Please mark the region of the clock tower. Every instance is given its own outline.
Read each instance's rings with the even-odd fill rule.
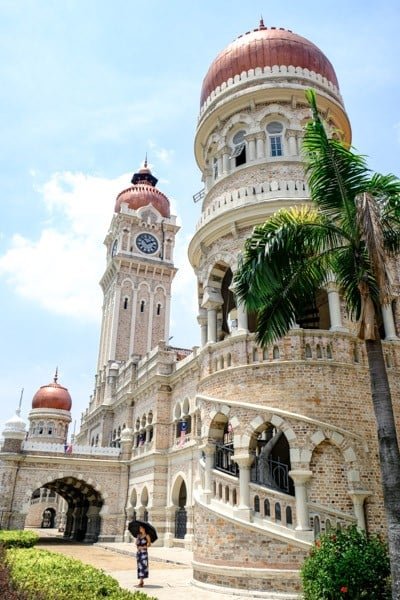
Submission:
[[[105,272],[100,282],[104,295],[100,344],[98,363],[98,373],[112,362],[125,362],[132,356],[143,356],[161,341],[168,342],[171,292],[171,284],[176,271],[173,262],[173,251],[176,232],[180,229],[176,224],[176,217],[170,214],[169,199],[156,187],[157,181],[148,167],[146,159],[143,167],[133,175],[130,187],[122,191],[116,198],[114,214],[105,242],[107,249],[107,263]]]

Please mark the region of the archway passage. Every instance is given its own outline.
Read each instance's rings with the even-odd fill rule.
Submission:
[[[103,505],[103,500],[100,493],[93,488],[93,486],[84,481],[71,476],[60,479],[54,480],[43,485],[42,487],[49,489],[60,495],[67,502],[67,508],[66,513],[61,516],[60,529],[63,530],[63,539],[72,540],[88,543],[93,543],[97,541],[100,533],[101,523],[100,511]]]
[[[182,479],[179,489],[177,500],[178,504],[178,508],[175,514],[175,538],[180,539],[184,539],[187,532],[187,513],[186,509],[187,499],[187,490],[185,482]]]

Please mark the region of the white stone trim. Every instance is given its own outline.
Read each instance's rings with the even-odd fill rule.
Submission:
[[[306,68],[281,65],[276,65],[272,67],[266,66],[263,68],[250,69],[234,76],[215,88],[209,95],[203,103],[200,109],[199,121],[210,106],[217,98],[229,89],[233,90],[241,86],[244,82],[248,82],[252,81],[256,84],[260,84],[266,80],[271,81],[274,86],[278,85],[272,80],[281,79],[283,75],[296,79],[302,78],[309,82],[318,83],[330,93],[343,105],[343,101],[338,88],[326,78]]]

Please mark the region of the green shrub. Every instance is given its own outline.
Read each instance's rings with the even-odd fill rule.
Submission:
[[[77,560],[58,554],[32,548],[24,549],[12,548],[7,551],[6,560],[9,567],[12,580],[16,588],[26,594],[28,600],[36,600],[39,596],[49,600],[93,600],[105,598],[112,600],[150,600],[147,595],[139,591],[134,593],[121,589],[117,581],[102,571],[84,564]]]
[[[368,537],[354,526],[346,529],[333,531],[322,535],[315,543],[309,556],[305,561],[301,570],[301,575],[305,600],[357,600],[361,599],[370,600],[391,600],[390,581],[390,568],[387,547],[378,536],[374,535]]]
[[[25,547],[26,548],[34,546],[39,540],[39,536],[34,532],[27,530],[0,530],[0,542],[5,548],[20,547]]]

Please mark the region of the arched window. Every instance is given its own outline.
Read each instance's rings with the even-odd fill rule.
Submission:
[[[48,424],[47,431],[48,435],[53,435],[54,428],[54,424],[53,422],[49,422]]]
[[[311,348],[309,344],[306,344],[305,349],[305,357],[308,358],[312,358],[312,353]]]
[[[44,429],[44,424],[43,422],[39,422],[38,427],[38,433],[39,435],[43,435]]]
[[[156,313],[158,317],[161,313],[161,304],[159,303],[158,302],[156,312]]]
[[[322,359],[322,353],[321,346],[318,344],[317,343],[316,350],[317,359]]]
[[[246,163],[246,153],[245,134],[245,130],[240,130],[233,136],[232,141],[234,146],[231,158],[235,160],[235,167],[242,165]]]
[[[287,506],[286,509],[286,524],[288,525],[292,525],[293,522],[292,517],[292,510],[290,506]]]
[[[328,532],[332,529],[331,521],[328,519],[326,519],[325,524],[325,531]]]
[[[140,312],[142,313],[144,312],[145,304],[145,300],[141,300],[140,307]]]
[[[314,537],[317,538],[319,537],[320,533],[320,520],[318,516],[315,516],[314,519]]]
[[[258,362],[258,350],[259,349],[255,348],[253,350],[252,356],[253,362]]]
[[[273,359],[276,360],[280,358],[280,352],[278,346],[274,346],[273,351]]]
[[[254,498],[254,512],[256,513],[260,513],[260,501],[259,496],[256,495]]]
[[[270,501],[267,499],[265,499],[264,502],[264,515],[265,517],[269,517],[271,513],[270,508]]]
[[[123,303],[123,308],[126,310],[128,307],[128,299],[129,298],[125,297]]]
[[[233,505],[236,505],[237,503],[237,490],[234,488],[232,492],[232,501]]]
[[[283,155],[283,146],[282,139],[283,125],[280,123],[275,121],[269,123],[266,128],[268,136],[269,144],[269,153],[271,157],[278,157]]]
[[[227,503],[229,502],[230,494],[229,487],[227,486],[225,486],[225,502]]]
[[[281,520],[281,508],[280,503],[275,503],[275,521],[280,522]]]

